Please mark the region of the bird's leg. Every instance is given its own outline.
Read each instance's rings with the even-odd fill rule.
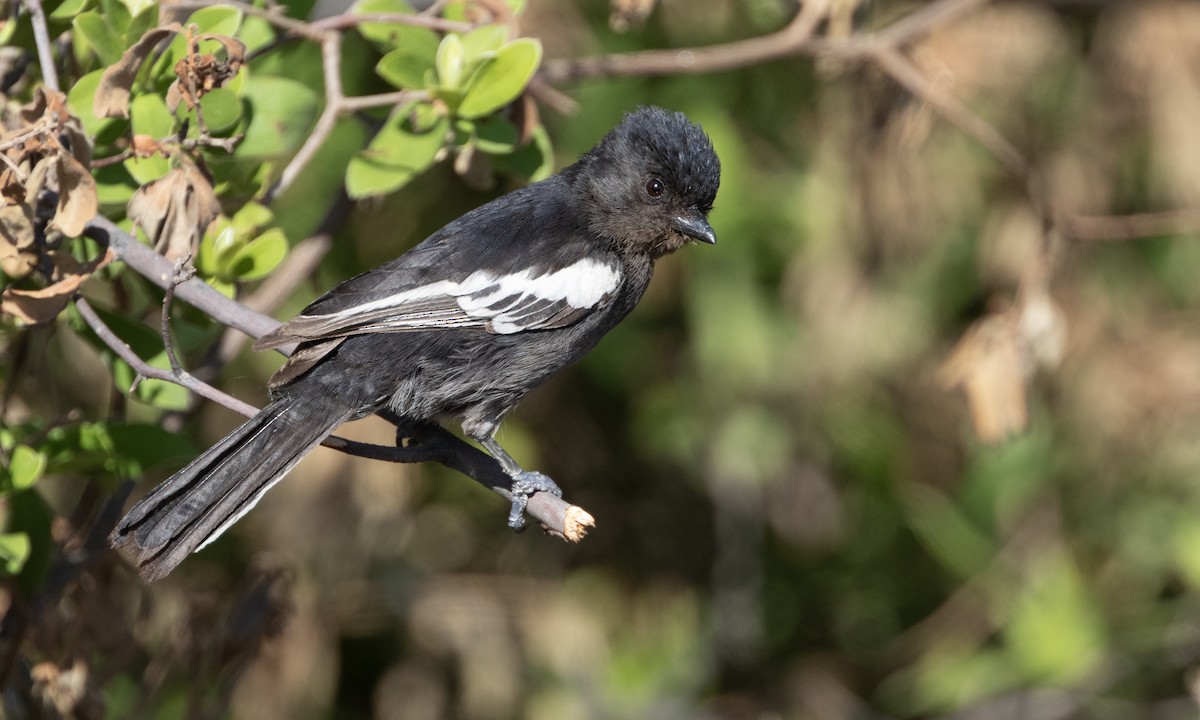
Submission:
[[[562,491],[549,476],[539,472],[524,470],[499,444],[491,435],[476,438],[497,461],[503,470],[512,480],[511,490],[512,504],[507,524],[515,530],[523,528],[525,524],[524,513],[531,495],[537,492],[549,492],[561,498]]]

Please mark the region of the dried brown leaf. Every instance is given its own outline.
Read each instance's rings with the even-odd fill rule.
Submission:
[[[25,205],[36,206],[38,197],[51,179],[51,173],[56,163],[56,158],[52,156],[47,156],[40,159],[33,168],[25,184]]]
[[[146,234],[158,252],[168,258],[174,260],[196,251],[206,228],[220,212],[220,206],[209,180],[194,166],[188,165],[174,169],[161,178],[139,188],[129,202],[128,215]]]
[[[73,156],[68,154],[59,154],[57,166],[58,194],[58,204],[52,225],[68,237],[76,237],[81,234],[86,223],[96,217],[98,209],[97,186],[88,169]]]
[[[62,92],[42,87],[35,88],[33,97],[30,102],[20,108],[18,115],[25,125],[32,125],[46,117],[50,118],[58,122],[66,122],[69,115],[66,106],[66,96]]]
[[[89,167],[92,159],[92,147],[77,118],[71,117],[63,128],[63,136],[71,154],[83,167]]]
[[[218,42],[223,46],[226,52],[226,59],[224,63],[230,72],[230,76],[237,73],[237,71],[245,61],[246,47],[244,43],[238,39],[228,36],[216,34],[202,34],[196,39],[201,40],[210,40]]]
[[[36,258],[31,249],[34,242],[33,216],[29,207],[23,204],[7,204],[0,208],[0,271],[11,278],[22,278],[31,271]]]
[[[94,96],[93,113],[98,118],[128,118],[130,91],[141,66],[160,41],[182,30],[177,22],[166,25],[154,28],[144,33],[137,43],[125,51],[120,61],[106,69]]]
[[[18,250],[23,250],[32,246],[34,241],[34,232],[32,211],[29,206],[22,204],[5,204],[0,210],[0,239],[7,243],[12,247]]]
[[[26,324],[41,324],[51,321],[64,309],[83,282],[95,272],[109,263],[114,257],[110,251],[101,258],[84,267],[78,272],[64,273],[62,279],[44,288],[33,290],[22,290],[10,287],[0,293],[0,313],[11,315]]]
[[[183,99],[183,92],[181,88],[180,80],[176,78],[169,87],[166,96],[165,100],[167,108],[170,113],[174,114]]]
[[[966,394],[976,434],[983,442],[996,443],[1023,430],[1028,424],[1027,389],[1026,385],[1030,372],[1016,314],[1011,311],[984,317],[967,330],[938,373],[946,387],[962,386]]]
[[[147,135],[138,134],[133,136],[131,143],[131,148],[138,157],[146,157],[157,153],[161,148],[160,143],[155,139]]]

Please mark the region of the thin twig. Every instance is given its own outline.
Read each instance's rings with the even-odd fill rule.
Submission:
[[[195,393],[231,409],[241,414],[251,416],[257,412],[256,408],[222,392],[192,377],[185,372],[176,373],[152,366],[141,358],[108,327],[84,298],[78,297],[75,301],[76,307],[83,319],[102,342],[134,369],[138,376],[130,390],[135,389],[141,378],[160,380],[180,385]]]
[[[337,121],[343,114],[369,108],[402,104],[409,101],[427,97],[427,93],[416,91],[401,91],[369,96],[348,98],[344,95],[341,80],[341,34],[327,31],[320,42],[325,88],[325,105],[313,129],[295,155],[283,170],[277,182],[266,194],[264,201],[268,203],[287,189],[312,160],[333,131]]]
[[[44,11],[40,0],[23,0],[25,6],[30,15],[32,24],[37,52],[44,85],[51,90],[60,91],[60,88]]]
[[[329,30],[341,30],[356,27],[361,24],[372,23],[403,24],[445,32],[467,32],[474,28],[472,24],[449,20],[424,14],[378,13],[368,14],[346,14],[336,15],[309,23],[310,28],[320,31]]]
[[[175,288],[179,283],[192,278],[195,274],[195,270],[187,264],[190,262],[190,253],[176,260],[173,271],[171,280],[166,288],[161,310],[160,330],[167,356],[172,370],[177,376],[185,374],[176,354],[171,331],[171,309]]]

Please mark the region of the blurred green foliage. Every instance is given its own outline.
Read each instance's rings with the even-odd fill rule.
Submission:
[[[364,23],[344,36],[342,74],[348,95],[415,91],[406,105],[342,116],[305,171],[277,197],[268,190],[311,131],[323,105],[320,49],[233,7],[205,8],[190,17],[204,32],[238,36],[249,53],[232,81],[200,100],[213,137],[242,137],[232,155],[213,145],[193,148],[211,176],[222,210],[198,244],[197,271],[227,294],[247,295],[317,229],[333,234],[330,252],[275,313],[284,318],[338,281],[394,257],[446,222],[506,190],[568,164],[638,103],[678,108],[706,127],[722,159],[722,186],[712,218],[720,243],[665,258],[642,306],[581,363],[532,395],[503,429],[502,441],[524,465],[544,470],[599,521],[579,546],[505,529],[503,502],[441,466],[393,467],[318,450],[224,539],[147,588],[93,536],[132,479],[149,488],[237,422],[165,382],[140,382],[70,311],[46,328],[3,321],[0,568],[7,574],[5,626],[26,629],[4,637],[6,702],[68,686],[71,668],[87,668],[77,708],[97,697],[102,717],[435,718],[570,720],[589,718],[1193,718],[1200,656],[1200,295],[1200,234],[1183,220],[1175,232],[1110,244],[1045,235],[1036,205],[1051,202],[1062,219],[1199,207],[1200,7],[1184,0],[1137,3],[995,3],[938,28],[906,52],[920,70],[994,126],[1032,162],[1037,198],[979,145],[867,64],[798,57],[707,75],[594,79],[567,88],[581,111],[564,117],[546,108],[527,139],[510,106],[546,59],[727,42],[778,30],[795,8],[777,0],[659,3],[642,23],[614,30],[603,2],[510,4],[521,38],[494,22],[460,35],[393,23]],[[199,138],[194,110],[165,104],[185,43],[179,38],[140,69],[127,120],[90,114],[103,71],[152,24],[154,4],[99,0],[46,3],[53,33],[71,32],[68,103],[103,159],[119,155],[131,136]],[[983,443],[972,432],[979,410],[945,382],[946,359],[979,320],[1016,308],[1050,246],[1049,304],[1066,337],[1058,362],[1018,368],[1029,425],[1003,442]],[[158,327],[162,292],[111,266],[84,286],[107,324],[149,363],[168,367]],[[101,213],[119,220],[134,190],[179,166],[170,153],[126,158],[95,171]],[[203,366],[222,329],[190,308],[176,307],[173,329],[185,367]],[[278,358],[243,352],[216,376],[221,388],[255,402]],[[851,18],[859,31],[883,27],[920,4],[880,0]],[[28,51],[34,46],[25,18],[0,24],[0,38]],[[358,439],[391,443],[389,428],[365,420],[344,429]],[[413,12],[399,0],[361,0],[352,13]],[[476,22],[479,5],[454,1],[441,7],[445,19]]]

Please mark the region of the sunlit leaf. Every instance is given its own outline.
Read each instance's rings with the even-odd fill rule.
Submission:
[[[295,151],[307,135],[317,115],[319,97],[313,89],[301,83],[285,78],[251,74],[245,81],[244,97],[251,107],[251,119],[244,133],[244,137],[235,150],[235,156],[250,158],[270,158]]]
[[[467,64],[476,61],[493,54],[503,46],[507,36],[507,28],[501,24],[483,25],[468,32],[461,37],[465,56]]]
[[[376,72],[385,80],[398,88],[409,89],[420,89],[424,87],[425,79],[429,71],[434,68],[434,57],[414,50],[407,47],[402,47],[390,52],[381,59],[376,67]]]
[[[539,65],[542,51],[540,41],[523,37],[505,46],[473,76],[458,107],[458,114],[464,117],[473,118],[488,114],[511,102],[523,91]]]
[[[347,171],[346,182],[347,191],[351,197],[358,198],[389,193],[401,187],[433,163],[438,153],[444,147],[449,121],[442,117],[427,131],[420,134],[407,128],[407,113],[400,112],[377,135],[366,149],[351,161]]]
[[[26,445],[18,445],[12,452],[9,468],[13,488],[18,491],[30,488],[38,481],[46,469],[47,459],[44,454]]]
[[[276,228],[268,230],[239,248],[230,260],[224,274],[229,278],[245,281],[256,280],[270,273],[286,256],[288,249],[288,243],[285,235]]]
[[[449,90],[457,89],[463,78],[464,66],[464,51],[461,39],[456,35],[451,34],[446,36],[442,41],[437,51],[435,63],[440,87]]]
[[[4,572],[8,575],[13,576],[19,573],[24,566],[30,555],[31,545],[28,535],[24,533],[5,533],[0,535],[0,561],[3,565]]]

